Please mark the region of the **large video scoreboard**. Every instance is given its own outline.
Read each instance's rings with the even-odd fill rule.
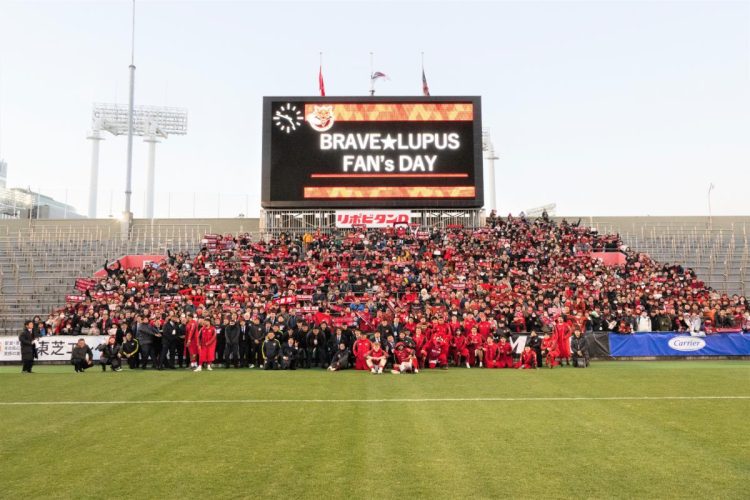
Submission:
[[[483,201],[481,123],[481,102],[479,97],[265,97],[263,111],[263,142],[262,207],[267,208],[339,208],[343,207],[464,208],[482,207]]]

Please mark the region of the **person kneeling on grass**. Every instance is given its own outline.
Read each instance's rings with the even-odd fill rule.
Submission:
[[[106,343],[98,345],[97,350],[101,351],[99,362],[103,372],[106,371],[106,366],[110,365],[115,372],[121,371],[121,357],[120,348],[116,343],[115,335],[110,335]]]
[[[521,369],[537,369],[537,358],[536,353],[531,347],[527,345],[522,353],[518,368]]]
[[[290,336],[287,341],[287,342],[281,349],[281,355],[280,368],[283,370],[294,370],[297,368],[297,364],[300,357],[299,348],[294,338]]]
[[[329,371],[338,371],[350,368],[350,352],[347,348],[345,343],[341,342],[338,346],[338,350],[333,354],[330,364],[328,368]]]
[[[138,367],[138,357],[139,345],[138,340],[133,338],[132,333],[128,332],[125,337],[125,340],[121,348],[121,354],[126,358],[128,365],[130,369],[134,369]]]
[[[586,338],[582,335],[580,329],[575,329],[573,338],[571,340],[572,361],[574,367],[588,367],[589,363],[588,343]]]
[[[83,373],[85,369],[86,369],[93,365],[93,353],[90,347],[86,344],[84,339],[80,338],[77,343],[73,348],[71,354],[71,364],[73,364],[75,368],[75,372]]]
[[[385,365],[387,360],[387,356],[385,352],[381,347],[379,341],[373,342],[372,347],[365,357],[367,366],[373,374],[382,374]]]
[[[392,371],[393,374],[409,373],[418,373],[418,362],[414,350],[409,347],[403,342],[397,342],[394,353],[395,362]]]

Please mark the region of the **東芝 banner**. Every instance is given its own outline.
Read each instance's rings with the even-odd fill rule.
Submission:
[[[98,360],[100,351],[96,350],[97,346],[107,341],[107,336],[61,336],[47,336],[38,338],[36,341],[38,356],[38,361],[69,361],[73,347],[77,342],[79,338],[83,338],[88,346],[92,348],[95,360]],[[20,344],[18,337],[10,336],[0,336],[0,362],[6,362],[21,361],[21,355]]]

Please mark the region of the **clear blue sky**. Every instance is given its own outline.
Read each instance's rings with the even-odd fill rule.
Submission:
[[[489,127],[500,158],[497,177],[498,205],[503,214],[556,201],[559,214],[628,215],[705,215],[709,182],[714,182],[714,214],[750,214],[750,2],[455,2],[329,2],[138,2],[136,30],[136,104],[181,106],[189,109],[189,134],[172,138],[157,147],[157,215],[167,215],[168,191],[172,192],[170,215],[190,215],[195,191],[199,215],[258,214],[260,193],[261,100],[264,95],[316,95],[319,50],[324,52],[324,73],[328,95],[365,95],[368,89],[369,51],[375,51],[375,67],[392,77],[379,85],[379,95],[416,95],[421,92],[420,51],[424,51],[427,76],[433,95],[482,95],[484,126]],[[0,2],[0,154],[9,164],[9,185],[38,188],[73,202],[85,214],[90,151],[87,140],[92,102],[127,102],[131,2]],[[126,139],[109,137],[102,143],[99,215],[122,211]],[[137,217],[142,208],[146,145],[136,139],[134,167],[134,208]]]

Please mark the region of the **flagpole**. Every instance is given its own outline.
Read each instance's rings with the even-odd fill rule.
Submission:
[[[325,93],[324,90],[322,72],[322,51],[320,51],[319,54],[319,80],[318,78],[319,94],[323,97]]]
[[[374,89],[373,68],[373,53],[371,50],[370,55],[370,96],[374,96],[375,91]]]

